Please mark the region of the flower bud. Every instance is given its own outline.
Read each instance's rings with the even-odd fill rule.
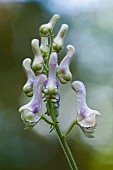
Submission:
[[[69,66],[74,56],[75,49],[72,45],[68,45],[67,48],[67,54],[66,55],[61,62],[57,70],[57,75],[61,83],[64,84],[71,80],[72,79],[72,75],[69,69]]]
[[[33,96],[30,102],[27,104],[23,106],[19,109],[20,114],[21,112],[21,117],[24,123],[25,123],[26,129],[30,129],[40,120],[40,116],[42,113],[42,87],[47,78],[46,77],[44,74],[40,74],[42,75],[38,75],[35,79],[33,86]]]
[[[48,53],[49,50],[48,45],[48,37],[41,37],[41,41],[40,50],[42,53],[43,54]]]
[[[62,50],[63,46],[63,41],[68,29],[68,25],[67,24],[63,24],[60,29],[57,35],[53,41],[53,51],[57,52],[58,53]]]
[[[35,74],[39,74],[42,73],[43,69],[43,65],[44,61],[39,47],[39,40],[37,39],[33,39],[31,43],[32,48],[34,56],[34,60],[32,66],[33,71],[34,69]]]
[[[50,23],[44,24],[42,25],[39,30],[41,36],[45,37],[49,36],[51,31],[53,30],[53,28],[57,21],[58,19],[59,21],[60,17],[58,14],[54,14],[56,15],[53,15],[49,22]]]
[[[48,37],[41,37],[41,41],[40,50],[43,55],[44,60],[45,64],[48,60],[49,47],[48,44]]]
[[[97,123],[97,120],[98,116],[102,116],[101,115],[98,111],[90,109],[87,105],[86,102],[86,91],[85,87],[83,83],[79,81],[74,81],[72,84],[72,89],[77,92],[76,93],[77,111],[77,120],[78,124],[85,134],[86,136],[91,138],[94,137],[92,134],[93,133]]]
[[[35,77],[35,75],[31,68],[31,59],[27,58],[23,61],[23,67],[27,76],[27,83],[24,85],[23,90],[29,98],[30,97],[33,95],[33,84]]]

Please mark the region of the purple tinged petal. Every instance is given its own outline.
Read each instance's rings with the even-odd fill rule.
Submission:
[[[86,91],[85,87],[83,83],[79,81],[74,81],[72,84],[72,88],[75,92],[76,91],[77,108],[77,115],[78,113],[77,118],[78,124],[86,135],[86,136],[91,137],[92,137],[94,136],[90,134],[94,132],[94,129],[97,123],[97,119],[99,115],[100,116],[102,115],[97,111],[89,108],[86,103]]]
[[[23,106],[19,109],[20,114],[21,112],[21,117],[25,124],[27,128],[32,128],[40,119],[40,115],[42,112],[42,90],[41,90],[43,85],[46,80],[47,79],[45,75],[41,74],[42,75],[37,76],[35,79],[33,86],[33,96],[30,102],[27,104]]]
[[[45,90],[44,90],[46,94],[50,94],[55,93],[56,94],[57,93],[58,85],[58,81],[56,76],[57,62],[57,53],[53,52],[54,53],[51,53],[49,64],[49,73],[47,81],[45,86]]]

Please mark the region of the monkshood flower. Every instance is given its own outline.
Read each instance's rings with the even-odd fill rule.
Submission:
[[[43,69],[44,60],[43,59],[42,54],[39,47],[39,40],[37,39],[33,39],[31,43],[32,48],[34,56],[34,60],[32,66],[33,71],[34,69],[35,74],[39,74],[42,73]]]
[[[40,50],[43,54],[45,54],[49,52],[48,43],[48,37],[41,37],[41,41]]]
[[[57,52],[58,53],[62,50],[63,46],[63,41],[66,34],[68,30],[68,25],[66,24],[62,24],[62,25],[56,37],[54,38],[53,43],[53,51]]]
[[[46,37],[50,35],[50,32],[52,32],[53,28],[55,25],[58,19],[59,21],[60,17],[58,14],[54,14],[56,15],[53,15],[49,22],[46,24],[44,24],[40,27],[39,31],[41,36]]]
[[[30,129],[37,124],[37,123],[40,119],[41,118],[40,116],[42,113],[42,87],[44,83],[47,79],[47,77],[43,74],[39,75],[35,78],[35,80],[33,86],[33,96],[30,102],[27,104],[23,106],[19,109],[20,114],[21,112],[21,117],[26,127],[25,129]]]
[[[27,83],[24,85],[23,90],[29,98],[30,97],[33,95],[33,84],[35,77],[35,75],[31,68],[31,59],[27,58],[23,61],[23,67],[27,76]]]
[[[61,83],[65,84],[66,83],[72,79],[72,75],[69,69],[69,66],[74,56],[75,49],[72,45],[68,45],[67,48],[67,54],[66,55],[61,62],[57,70],[57,75]]]
[[[77,116],[77,120],[78,124],[86,135],[86,136],[91,137],[95,137],[91,134],[94,133],[94,131],[97,121],[98,116],[102,116],[101,115],[98,111],[90,109],[87,105],[86,102],[86,91],[85,87],[83,83],[79,81],[74,81],[72,84],[72,88],[75,92],[76,90],[76,97],[77,107],[77,111],[78,115]]]
[[[45,84],[45,89],[43,91],[46,97],[46,99],[52,99],[53,102],[57,101],[56,100],[56,95],[58,92],[58,81],[56,76],[57,64],[57,54],[56,52],[52,52],[50,56],[49,65],[49,73],[47,81]]]

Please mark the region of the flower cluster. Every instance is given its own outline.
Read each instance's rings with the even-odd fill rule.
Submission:
[[[27,82],[23,88],[24,93],[29,97],[32,97],[29,103],[21,107],[19,110],[22,119],[26,127],[26,129],[30,129],[37,124],[38,121],[42,118],[48,122],[44,116],[42,109],[42,93],[46,104],[47,112],[46,112],[48,116],[51,116],[50,110],[49,103],[51,103],[54,110],[55,118],[59,115],[60,98],[59,89],[59,83],[65,84],[72,80],[72,75],[69,68],[75,52],[75,48],[71,45],[66,46],[67,52],[62,61],[58,65],[58,54],[62,51],[63,47],[64,38],[68,30],[68,25],[64,24],[63,23],[55,38],[53,30],[56,23],[60,18],[59,14],[54,14],[50,20],[47,24],[43,24],[40,28],[39,31],[41,38],[41,44],[38,39],[33,39],[31,43],[34,59],[32,63],[30,58],[26,58],[23,62],[23,67],[25,71],[27,78]],[[88,137],[93,137],[92,132],[93,134],[97,121],[97,117],[101,115],[98,111],[89,108],[86,103],[86,92],[85,87],[83,83],[79,81],[74,81],[72,84],[72,89],[76,92],[77,104],[77,112],[78,114],[75,120],[80,127],[83,131]]]

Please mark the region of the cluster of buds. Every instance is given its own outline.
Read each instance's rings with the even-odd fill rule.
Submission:
[[[62,51],[63,47],[64,38],[66,34],[68,29],[68,25],[64,24],[63,23],[55,38],[54,35],[53,29],[56,23],[60,18],[59,14],[54,14],[50,20],[47,24],[43,24],[40,28],[39,31],[41,38],[41,42],[40,44],[38,39],[33,39],[31,43],[32,48],[33,52],[34,58],[33,62],[31,62],[31,59],[27,58],[23,61],[23,67],[25,71],[27,78],[27,83],[24,85],[23,90],[26,95],[31,98],[30,102],[19,109],[20,114],[23,121],[26,127],[26,129],[30,129],[37,124],[38,121],[43,117],[44,117],[44,114],[42,110],[42,95],[43,93],[44,100],[46,103],[47,110],[46,112],[49,117],[50,115],[50,109],[48,105],[51,101],[53,108],[54,106],[54,111],[56,118],[59,114],[60,98],[59,89],[59,85],[60,83],[65,84],[70,81],[71,81],[72,77],[72,75],[69,67],[72,60],[74,56],[75,50],[75,48],[71,45],[67,45],[67,53],[60,63],[59,65],[58,62],[58,54]],[[78,114],[75,120],[80,127],[83,131],[88,137],[93,137],[92,132],[93,134],[97,121],[97,117],[101,115],[98,111],[90,109],[86,104],[86,92],[85,87],[83,83],[79,81],[74,81],[72,84],[72,89],[76,92],[77,104],[77,114]]]

